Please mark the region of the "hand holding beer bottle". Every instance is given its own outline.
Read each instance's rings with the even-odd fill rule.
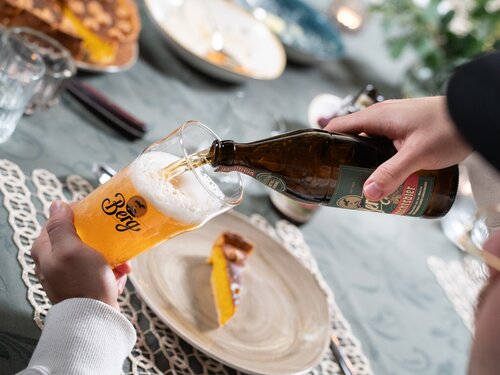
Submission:
[[[398,152],[378,167],[364,183],[364,193],[368,199],[378,200],[389,195],[397,189],[410,174],[422,169],[438,169],[447,167],[460,162],[471,152],[471,147],[462,139],[448,115],[444,97],[428,97],[424,98],[397,100],[390,100],[376,104],[356,113],[331,120],[325,130],[343,133],[354,134],[364,133],[374,136],[382,136],[391,139]]]
[[[451,208],[456,195],[458,184],[458,166],[454,165],[438,170],[417,170],[403,180],[394,193],[382,199],[368,199],[363,193],[362,188],[365,181],[376,168],[394,157],[397,151],[388,139],[349,135],[314,129],[304,129],[249,143],[238,143],[230,140],[216,141],[202,155],[219,172],[231,172],[235,171],[249,175],[271,188],[293,199],[303,202],[335,207],[418,217],[434,218],[442,216]]]

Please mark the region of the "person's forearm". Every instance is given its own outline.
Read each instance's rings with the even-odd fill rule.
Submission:
[[[105,303],[93,299],[77,298],[63,301],[53,306],[47,316],[43,332],[27,369],[18,374],[23,375],[73,374],[84,375],[116,375],[121,373],[124,360],[131,351],[136,339],[135,330],[129,321],[120,313]]]

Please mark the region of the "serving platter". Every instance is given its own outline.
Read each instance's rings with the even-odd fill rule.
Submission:
[[[328,348],[330,337],[329,313],[326,297],[315,278],[283,245],[251,223],[245,216],[232,212],[228,212],[213,219],[199,229],[179,236],[160,245],[133,259],[131,279],[139,294],[160,319],[188,342],[208,355],[232,367],[249,373],[277,375],[305,373],[319,362]],[[213,242],[220,233],[227,230],[240,233],[255,244],[255,249],[248,262],[243,279],[241,302],[236,313],[230,321],[222,327],[218,326],[214,302],[211,292],[210,277],[211,266],[207,262]]]

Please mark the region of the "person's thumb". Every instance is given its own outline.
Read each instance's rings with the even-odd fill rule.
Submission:
[[[414,166],[402,150],[400,151],[391,158],[379,166],[364,183],[363,191],[365,196],[370,200],[379,200],[387,196],[396,191],[401,184],[414,172],[419,169],[415,164]]]
[[[56,251],[60,249],[64,250],[76,245],[79,238],[76,232],[73,222],[73,213],[69,205],[61,201],[54,201],[50,208],[50,217],[46,224],[46,228],[53,250]]]
[[[483,246],[484,251],[489,253],[496,257],[497,259],[500,258],[500,231],[498,231],[491,233],[490,236]],[[489,267],[490,274],[490,278],[497,277],[499,273],[499,271],[494,269],[491,267]]]

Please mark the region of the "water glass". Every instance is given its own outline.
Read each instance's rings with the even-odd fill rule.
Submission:
[[[45,65],[45,73],[35,93],[29,102],[24,113],[31,114],[38,110],[46,110],[59,102],[59,95],[64,86],[64,82],[76,74],[76,69],[75,63],[69,51],[56,40],[41,32],[25,27],[19,27],[11,30],[10,32],[23,38],[24,42],[33,47],[41,55]]]
[[[494,217],[496,222],[500,216],[500,203],[492,206],[478,208],[470,222],[465,225],[462,235],[458,238],[458,245],[468,253],[479,258],[488,266],[496,271],[500,271],[500,258],[497,256],[483,250],[483,246],[491,234],[488,223]]]
[[[6,142],[10,137],[14,131],[28,103],[31,99],[39,83],[45,72],[45,65],[42,58],[33,46],[26,44],[21,36],[14,33],[10,30],[3,32],[0,41],[0,143]]]

